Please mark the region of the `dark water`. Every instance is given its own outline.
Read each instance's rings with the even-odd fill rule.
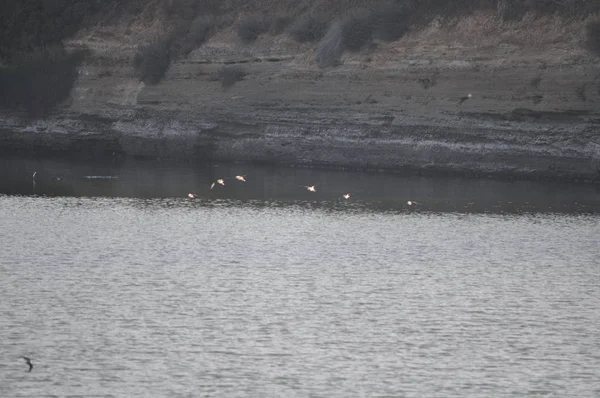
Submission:
[[[600,213],[600,185],[558,182],[515,181],[488,179],[473,179],[454,177],[425,177],[412,174],[402,175],[291,168],[271,166],[254,166],[246,164],[223,164],[167,166],[154,163],[130,161],[124,164],[102,164],[61,161],[12,159],[0,159],[0,193],[8,194],[87,197],[185,198],[189,192],[207,200],[227,199],[243,201],[277,201],[288,204],[294,202],[322,206],[335,206],[344,201],[345,206],[383,210],[408,210],[407,200],[422,203],[409,210],[445,212],[488,213],[522,213],[526,212],[581,213]],[[210,184],[223,177],[225,185],[210,189]],[[303,186],[316,185],[317,193],[308,192]],[[248,183],[236,181],[234,175],[244,175]],[[346,193],[352,193],[352,201],[346,201],[340,197]],[[31,177],[36,172],[35,185]]]
[[[250,168],[237,165],[201,168],[122,168],[36,163],[36,196],[32,196],[31,168],[10,168],[0,179],[1,192],[26,194],[0,196],[0,397],[80,396],[235,397],[453,397],[600,397],[600,221],[597,190],[592,186],[427,178],[288,169]],[[248,174],[247,184],[229,181],[219,190],[208,189],[212,179],[238,174]],[[84,175],[119,175],[115,180],[85,180]],[[35,366],[30,374],[19,355],[31,356]],[[349,203],[337,197],[346,190],[356,194]],[[311,184],[320,188],[315,195],[298,187]],[[422,207],[407,208],[406,199],[422,201]],[[201,199],[185,200],[188,191],[197,191]],[[50,180],[54,173],[65,177],[62,181]]]

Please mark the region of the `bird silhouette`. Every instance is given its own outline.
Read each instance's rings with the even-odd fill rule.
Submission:
[[[28,372],[31,372],[33,367],[33,365],[30,358],[23,356],[20,357],[23,358],[28,366],[29,366],[29,368]]]
[[[241,175],[236,175],[235,178],[236,179],[242,182],[246,182],[245,176]]]
[[[316,192],[316,188],[314,184],[313,186],[302,186],[305,188],[309,191],[312,192]]]

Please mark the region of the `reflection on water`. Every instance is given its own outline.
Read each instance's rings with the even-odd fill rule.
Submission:
[[[91,196],[152,198],[185,198],[190,193],[198,194],[198,198],[208,201],[227,199],[241,201],[297,203],[310,203],[325,207],[337,207],[341,206],[387,210],[408,210],[407,200],[423,203],[410,210],[425,211],[482,213],[563,212],[598,212],[600,208],[600,188],[596,185],[573,184],[561,182],[507,181],[450,177],[426,177],[407,175],[305,169],[241,164],[226,164],[163,166],[147,162],[129,162],[121,165],[72,163],[65,161],[6,159],[0,161],[3,172],[0,176],[0,193],[25,195],[74,196],[78,197]],[[211,191],[210,184],[223,177],[226,186],[217,185]],[[234,179],[234,175],[246,175],[247,182],[243,183]],[[316,184],[317,193],[309,192],[303,187]],[[342,194],[353,193],[349,202],[343,199]],[[36,171],[35,185],[31,176]]]
[[[122,198],[31,197],[0,195],[0,396],[161,397],[345,397],[367,396],[444,397],[546,396],[599,397],[600,337],[600,228],[598,215],[549,214],[525,215],[383,212],[352,204],[350,208],[320,202],[246,199]],[[19,355],[31,356],[36,366],[30,374]],[[398,186],[386,192],[402,192]]]

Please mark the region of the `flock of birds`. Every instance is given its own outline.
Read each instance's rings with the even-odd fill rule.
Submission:
[[[212,190],[218,185],[224,186],[226,178],[220,178],[215,181],[211,183],[210,188]],[[303,188],[310,192],[317,193],[316,185],[311,185],[309,186],[300,186],[298,187]],[[234,175],[234,179],[244,183],[247,181],[244,175]],[[410,200],[406,202],[408,206],[422,205],[422,203]],[[348,192],[340,196],[347,201],[351,198],[352,194]],[[188,199],[196,199],[199,195],[195,193],[188,193]]]
[[[215,181],[211,183],[210,188],[212,190],[218,185],[225,186],[225,180],[229,178],[220,178]],[[233,177],[229,177],[234,179],[243,183],[247,182],[246,175],[236,175]],[[316,185],[309,186],[298,186],[305,189],[310,192],[317,193]],[[408,200],[407,203],[408,206],[423,205],[422,203],[414,201]],[[345,200],[349,200],[353,194],[348,192],[340,196]],[[34,172],[32,176],[33,188],[35,193],[36,179],[37,172]],[[199,195],[195,193],[188,193],[188,199],[196,199]]]

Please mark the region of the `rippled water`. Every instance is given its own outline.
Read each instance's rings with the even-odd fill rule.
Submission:
[[[600,216],[593,214],[472,214],[383,210],[376,206],[271,200],[99,198],[0,196],[0,397],[83,396],[250,397],[469,397],[522,396],[600,397]],[[19,355],[31,356],[35,366],[30,374]]]

